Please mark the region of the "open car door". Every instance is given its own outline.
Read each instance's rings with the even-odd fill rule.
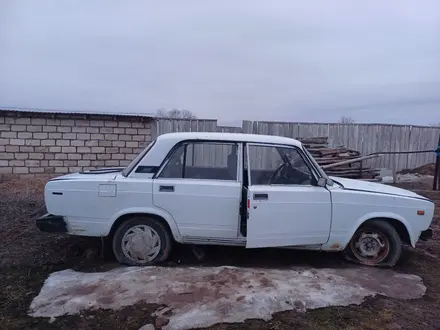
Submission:
[[[267,145],[259,144],[247,144],[246,156],[249,179],[248,193],[247,248],[274,247],[323,244],[328,241],[331,223],[331,201],[330,192],[324,187],[316,186],[317,178],[311,166],[303,155],[302,150],[288,146]]]

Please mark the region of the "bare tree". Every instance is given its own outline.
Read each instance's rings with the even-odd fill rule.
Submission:
[[[342,116],[340,119],[340,123],[345,124],[351,124],[355,123],[355,120],[350,116]]]
[[[185,109],[179,110],[181,109],[174,109],[170,110],[160,109],[156,112],[157,117],[175,119],[196,119],[197,117],[190,111]]]

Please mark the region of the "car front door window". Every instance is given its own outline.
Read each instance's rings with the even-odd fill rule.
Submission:
[[[249,160],[251,172],[251,185],[271,185],[275,184],[290,185],[311,185],[313,178],[311,170],[297,149],[293,148],[277,146],[249,145]]]

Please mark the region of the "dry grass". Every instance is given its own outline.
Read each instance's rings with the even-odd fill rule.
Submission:
[[[0,329],[138,329],[143,325],[153,321],[151,313],[156,307],[142,303],[117,311],[90,311],[82,315],[62,317],[49,324],[48,320],[28,317],[26,313],[31,301],[38,293],[44,281],[51,272],[67,268],[72,268],[86,271],[107,269],[115,265],[110,252],[103,257],[100,257],[100,240],[41,233],[35,228],[34,219],[45,212],[42,193],[45,180],[24,180],[0,183],[0,272]],[[278,313],[269,323],[258,320],[250,320],[242,324],[218,324],[210,329],[389,329],[440,329],[440,320],[438,316],[440,309],[440,239],[435,239],[429,242],[421,243],[418,250],[407,249],[403,259],[397,267],[398,271],[416,274],[422,276],[428,288],[427,294],[421,299],[408,302],[381,297],[369,299],[360,306],[336,307],[313,310],[307,313],[287,312]],[[206,250],[208,258],[203,262],[208,265],[230,265],[280,267],[288,265],[305,265],[319,267],[344,267],[344,262],[335,254],[328,254],[274,250],[254,251],[232,248],[222,248],[212,247]],[[184,265],[199,263],[187,248],[179,246],[167,266]],[[440,193],[425,191],[426,195],[437,202],[436,217],[434,225],[436,237],[440,237]],[[418,189],[428,189],[431,187],[414,184],[406,184],[405,188]]]

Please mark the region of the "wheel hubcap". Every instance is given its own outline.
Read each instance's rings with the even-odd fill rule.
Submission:
[[[128,258],[133,261],[141,264],[150,262],[156,258],[160,251],[161,245],[161,241],[160,237],[156,231],[149,226],[145,225],[138,225],[127,230],[122,239],[121,244],[123,254]]]
[[[389,243],[388,239],[385,235],[381,233],[368,230],[360,230],[355,236],[351,243],[351,249],[358,260],[364,263],[372,264],[376,264],[381,262],[388,256],[389,250]]]

